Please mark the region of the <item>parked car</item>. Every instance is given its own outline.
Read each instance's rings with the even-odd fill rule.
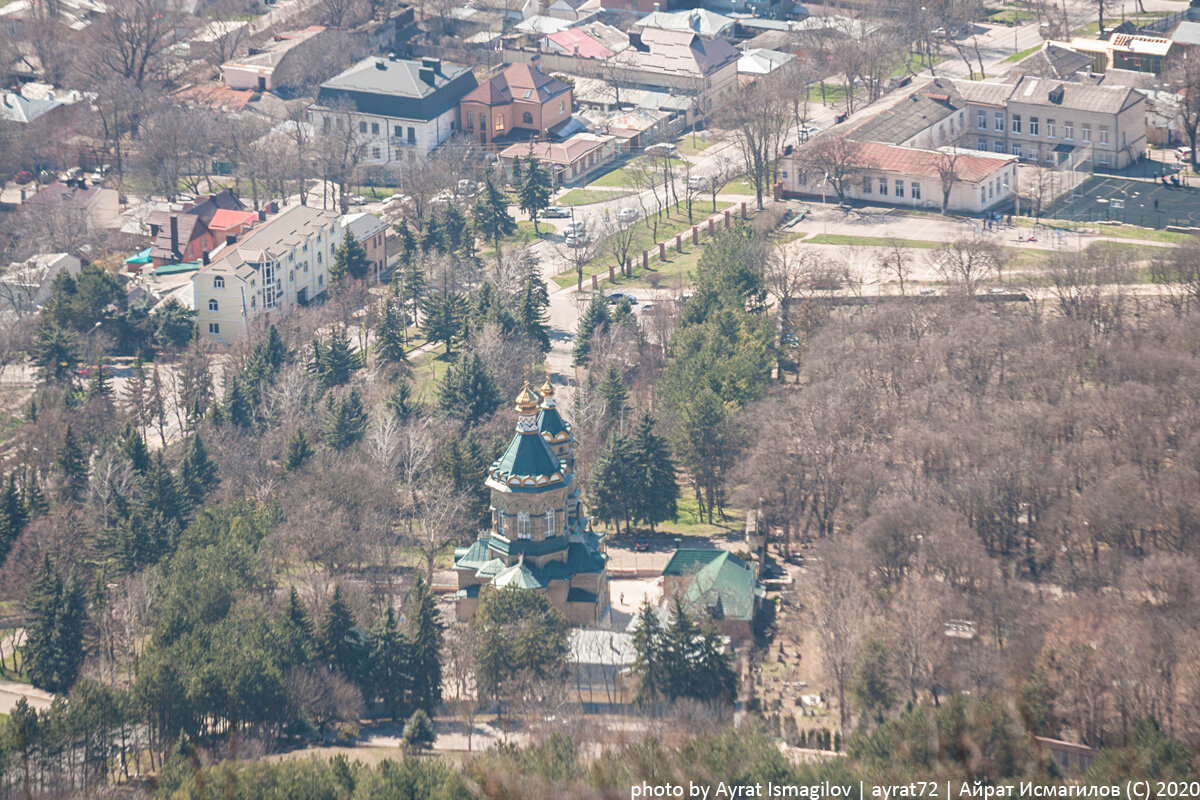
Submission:
[[[350,195],[346,200],[347,205],[352,206],[361,206],[366,205],[367,201],[366,198],[360,195]]]
[[[581,220],[575,220],[564,226],[563,231],[565,236],[586,234],[586,226]]]
[[[564,242],[570,247],[577,248],[585,246],[588,240],[586,231],[571,231],[564,235]]]
[[[624,223],[628,223],[636,221],[639,215],[636,209],[630,208],[623,208],[618,212],[617,217],[618,221]]]
[[[652,302],[647,302],[641,305],[639,309],[642,313],[647,313],[652,312],[656,305]]]
[[[703,176],[692,176],[687,179],[687,186],[689,190],[704,190],[707,186],[707,179]]]
[[[674,144],[667,142],[662,142],[645,147],[645,153],[649,155],[660,155],[674,156],[677,152],[677,148]]]
[[[622,292],[612,292],[607,295],[607,301],[610,305],[614,305],[618,304],[624,300],[626,300],[633,306],[639,305],[637,298],[630,294]]]
[[[650,550],[651,546],[649,540],[644,537],[638,537],[635,541],[633,546],[634,552],[645,552]]]
[[[806,141],[813,135],[819,132],[820,129],[813,125],[809,124],[804,124],[799,129],[800,141]]]
[[[570,218],[572,214],[571,209],[563,206],[551,206],[543,210],[542,217],[547,219],[554,218]]]

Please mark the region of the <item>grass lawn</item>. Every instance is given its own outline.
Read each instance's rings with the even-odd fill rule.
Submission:
[[[520,219],[517,223],[517,231],[514,235],[501,240],[501,249],[507,249],[513,247],[518,247],[535,242],[543,237],[551,234],[555,229],[553,225],[539,219],[540,234],[535,233],[533,221]],[[480,249],[480,254],[484,259],[494,257],[494,248],[488,246]]]
[[[1145,228],[1129,225],[1116,225],[1100,224],[1100,235],[1110,237],[1125,239],[1134,239],[1174,244],[1180,244],[1195,240],[1196,237],[1190,234],[1174,231],[1160,230]]]
[[[1127,16],[1125,20],[1132,22],[1136,25],[1143,25],[1173,13],[1168,11],[1154,11],[1140,14]],[[1094,21],[1072,31],[1075,36],[1095,36],[1099,31],[1099,21]],[[1119,18],[1105,18],[1105,27],[1110,28],[1121,24],[1123,20]]]
[[[710,133],[701,132],[698,136],[687,135],[677,143],[677,148],[680,153],[687,154],[694,154],[702,152],[712,146],[723,141]]]
[[[413,396],[419,400],[430,402],[434,402],[440,382],[457,356],[456,352],[446,355],[444,346],[440,345],[432,352],[422,354],[411,358],[413,387]]]
[[[1009,8],[998,11],[987,18],[986,22],[990,24],[1001,25],[1011,25],[1014,21],[1021,24],[1036,19],[1036,15],[1032,11],[1025,9],[1013,9]]]
[[[844,85],[827,81],[826,80],[825,85],[824,100],[822,100],[822,95],[820,83],[811,84],[808,88],[808,98],[810,102],[823,102],[826,104],[840,103],[844,101],[846,96],[846,91]]]
[[[579,206],[599,203],[629,195],[631,191],[617,190],[600,190],[572,189],[554,201],[556,205],[571,206]]]
[[[640,156],[629,161],[626,165],[605,174],[588,184],[589,187],[630,187],[634,185],[632,175],[644,161],[645,156]],[[677,158],[673,158],[672,162],[676,165],[684,165],[684,160]]]
[[[856,236],[836,234],[819,234],[807,241],[811,244],[839,245],[865,247],[879,247],[890,246],[894,240],[888,237],[866,236]],[[903,247],[913,249],[935,249],[942,246],[943,242],[923,240],[898,239]]]
[[[350,193],[360,195],[370,201],[382,200],[397,193],[398,190],[390,187],[364,186],[354,186]]]
[[[753,184],[746,175],[741,175],[732,180],[722,189],[722,193],[741,195],[755,195],[755,189]]]
[[[689,231],[692,224],[703,225],[706,219],[713,213],[711,204],[701,202],[693,205],[693,216],[695,223],[688,223],[685,204],[680,204],[672,208],[671,215],[658,222],[657,236],[644,221],[638,222],[638,231],[629,249],[630,253],[639,269],[635,270],[635,276],[640,270],[640,254],[643,249],[656,250],[658,241],[668,241],[677,234]],[[598,254],[585,264],[583,272],[585,284],[592,274],[607,274],[608,265],[615,263],[612,254],[601,244]],[[574,285],[577,279],[576,271],[573,267],[553,278],[554,282],[565,289]],[[732,203],[718,203],[718,212],[731,207]],[[690,244],[690,236],[684,237]],[[656,259],[658,253],[652,253]]]
[[[1033,54],[1041,50],[1042,46],[1041,45],[1032,47],[1009,56],[1003,60],[1003,63],[1016,63],[1021,61]]]
[[[662,533],[674,535],[708,537],[727,534],[740,535],[744,533],[746,512],[739,509],[725,509],[725,520],[721,519],[720,515],[714,514],[713,523],[709,523],[701,515],[693,492],[690,487],[682,487],[677,502],[677,513],[675,522],[661,524],[657,529]]]

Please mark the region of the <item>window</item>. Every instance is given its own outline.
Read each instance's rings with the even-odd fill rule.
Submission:
[[[371,123],[371,133],[377,135],[380,133],[379,123]]]
[[[1100,152],[1097,157],[1099,166],[1108,167],[1110,164],[1109,154],[1106,152]]]
[[[994,197],[994,184],[989,183],[987,187],[988,191],[988,198],[991,199]]]
[[[1039,136],[1039,119],[1036,117],[1031,117],[1029,121],[1029,136]]]
[[[211,322],[209,325],[208,330],[211,335],[219,335],[220,331],[219,327],[219,323]]]
[[[323,133],[328,134],[330,131],[330,120],[327,116],[322,119],[322,127]]]
[[[911,182],[911,196],[914,201],[918,201],[921,200],[921,187],[920,183],[916,182]]]
[[[323,260],[323,256],[322,253],[318,252],[317,255],[317,264],[321,264]]]
[[[393,136],[398,139],[403,136],[403,126],[396,125],[393,129]]]
[[[225,281],[223,276],[217,276],[213,278],[213,289],[221,289],[225,288]]]
[[[868,177],[864,177],[862,180],[862,189],[864,194],[872,194],[872,187],[873,183],[872,178]]]
[[[987,126],[986,111],[977,111],[977,127],[981,130],[986,130]]]
[[[1073,140],[1074,136],[1074,131],[1073,122],[1069,121],[1064,121],[1063,126],[1063,138],[1066,140]]]
[[[1003,141],[999,140],[994,142],[994,152],[999,153],[1004,153],[1004,146]]]
[[[1056,134],[1056,127],[1054,119],[1046,119],[1046,138],[1055,138]]]
[[[980,138],[977,143],[977,148],[982,151],[988,151],[988,144],[986,139]]]
[[[980,191],[980,204],[982,205],[986,204],[987,197],[986,196],[986,188],[981,186]]]
[[[505,527],[505,517],[502,511],[497,510],[496,519],[497,533],[503,536]]]
[[[1091,141],[1091,126],[1088,124],[1081,124],[1081,141],[1087,143]]]
[[[250,303],[251,310],[256,308],[256,296],[251,296]]]
[[[526,511],[520,511],[517,516],[517,535],[518,539],[531,539],[530,526],[530,514]]]
[[[210,299],[208,302],[208,310],[211,312],[215,312],[219,310],[219,302],[215,299]]]
[[[466,116],[466,126],[468,130],[474,130],[474,118],[472,114],[468,113]]]
[[[1019,157],[1021,156],[1021,146],[1015,142],[1012,146],[1012,155]]]
[[[1109,129],[1105,126],[1101,126],[1099,129],[1099,140],[1100,144],[1105,145],[1109,144]]]
[[[878,182],[879,186],[879,194],[882,196],[888,196],[888,184],[886,179],[881,178]]]
[[[478,116],[479,118],[479,127],[481,131],[486,130],[486,117],[484,113],[480,112]]]
[[[359,123],[359,132],[365,134],[367,131],[367,123],[364,121]]]
[[[556,524],[556,514],[554,509],[551,509],[546,512],[546,536],[548,537],[557,535]]]
[[[1011,119],[1011,132],[1019,135],[1022,131],[1022,126],[1021,115],[1014,114]]]
[[[533,115],[527,111],[522,114],[522,120],[523,124],[533,124]]]
[[[560,100],[558,105],[558,109],[559,113],[564,113],[565,111],[565,101],[561,100]]]
[[[503,131],[504,127],[504,119],[503,115],[497,114],[494,119],[494,130],[499,131]]]
[[[1003,185],[1006,192],[1009,188],[1010,184],[1010,176],[1006,172],[1003,176]]]
[[[340,116],[335,119],[336,125],[336,129],[340,132],[343,128],[343,120]]]
[[[999,132],[1004,132],[1004,117],[1002,112],[995,112],[994,117],[994,129]]]
[[[319,288],[323,287],[324,283],[324,275],[322,274],[323,275],[318,275],[318,286]]]
[[[895,182],[895,196],[898,198],[903,198],[905,194],[905,190],[904,181],[897,179]]]
[[[407,142],[410,144],[416,144],[416,135],[415,128],[410,125],[407,129]]]
[[[372,157],[376,159],[381,158],[381,149],[378,147],[372,147]]]

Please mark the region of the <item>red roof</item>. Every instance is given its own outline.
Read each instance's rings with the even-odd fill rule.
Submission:
[[[462,102],[478,102],[493,106],[511,103],[514,99],[527,100],[541,104],[571,88],[565,82],[547,75],[538,68],[524,64],[515,64],[507,67],[500,73],[462,98]]]
[[[591,59],[607,59],[616,53],[578,28],[570,28],[547,35],[547,39],[561,47],[569,54]]]
[[[257,213],[250,211],[246,211],[223,209],[218,209],[213,215],[209,223],[209,229],[223,231],[251,223],[257,220]]]
[[[874,169],[901,174],[935,178],[939,178],[938,165],[941,153],[934,151],[869,142],[860,144],[856,160],[863,168]],[[966,182],[976,183],[1007,167],[1010,163],[1016,160],[1016,156],[987,157],[960,153],[954,165],[959,179]]]

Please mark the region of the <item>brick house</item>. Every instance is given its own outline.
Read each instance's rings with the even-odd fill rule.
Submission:
[[[538,137],[544,139],[552,136],[554,129],[570,119],[572,111],[572,90],[569,84],[545,74],[534,64],[513,64],[464,96],[460,102],[460,127],[484,146],[501,146]]]

